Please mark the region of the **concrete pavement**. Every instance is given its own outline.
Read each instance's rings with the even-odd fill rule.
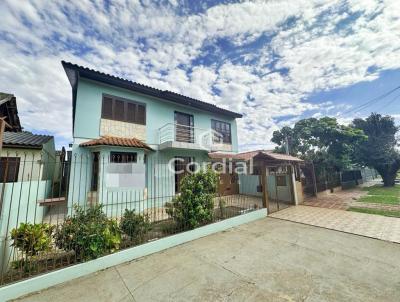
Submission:
[[[295,222],[303,223],[326,228],[350,233],[393,242],[400,243],[400,218],[382,216],[332,209],[299,205],[301,206],[291,207],[270,215],[271,217],[283,219]]]
[[[156,254],[84,277],[18,300],[27,302],[64,301],[195,301],[373,301],[397,301],[400,294],[400,245],[392,243],[272,218],[265,218],[227,231],[208,236]]]

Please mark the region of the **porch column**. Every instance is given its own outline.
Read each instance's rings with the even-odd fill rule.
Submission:
[[[265,162],[262,162],[261,167],[261,174],[262,192],[262,199],[263,207],[267,209],[267,210],[268,215],[270,211],[269,204],[268,194],[267,187],[267,183],[266,170],[266,166]]]

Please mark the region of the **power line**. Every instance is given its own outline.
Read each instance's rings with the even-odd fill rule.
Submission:
[[[362,110],[368,107],[369,105],[375,101],[380,101],[378,100],[382,99],[391,94],[395,91],[399,89],[400,89],[400,86],[398,86],[393,89],[383,94],[368,101],[363,104],[360,105],[345,112],[342,114],[346,114],[352,112],[356,110]]]
[[[400,94],[399,94],[392,99],[385,105],[381,106],[377,111],[380,111],[391,104],[400,97]]]

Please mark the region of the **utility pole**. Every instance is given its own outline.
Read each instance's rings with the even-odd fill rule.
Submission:
[[[288,138],[289,137],[285,136],[285,150],[287,155],[289,155],[290,154],[289,149],[289,143]]]
[[[295,205],[298,205],[298,198],[296,181],[295,176],[295,170],[294,172],[295,167],[292,163],[289,167],[290,167],[291,178],[293,197]],[[290,155],[289,148],[289,141],[287,136],[285,136],[285,146],[286,154],[289,155]]]

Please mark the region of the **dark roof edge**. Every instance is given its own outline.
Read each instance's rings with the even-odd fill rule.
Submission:
[[[20,144],[3,144],[3,148],[13,148],[30,149],[37,149],[39,150],[43,149],[43,145],[36,145]]]
[[[241,118],[243,115],[229,110],[218,107],[212,104],[208,103],[166,90],[161,90],[134,82],[118,77],[91,69],[68,62],[62,60],[61,62],[73,89],[76,89],[77,81],[78,76],[107,84],[110,84],[122,88],[135,91],[136,92],[162,99],[203,110],[235,118]]]

